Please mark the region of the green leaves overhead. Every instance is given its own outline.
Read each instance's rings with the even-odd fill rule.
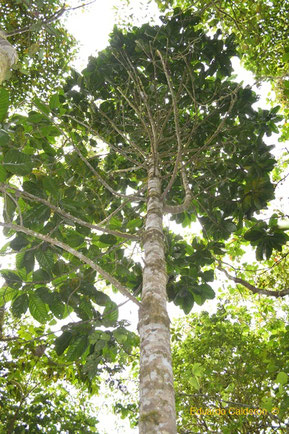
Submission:
[[[47,322],[48,318],[48,310],[46,305],[43,301],[39,296],[35,294],[31,294],[29,298],[29,310],[31,314],[34,319],[41,323],[43,323]]]
[[[2,122],[5,118],[7,114],[9,105],[9,93],[7,90],[2,87],[0,89],[0,122]],[[1,141],[1,137],[0,135],[0,139]]]
[[[250,241],[253,246],[257,246],[256,251],[256,259],[261,260],[265,258],[269,259],[272,253],[273,249],[281,251],[284,244],[289,240],[289,236],[276,226],[276,224],[268,225],[264,222],[261,221],[256,223],[253,227],[244,234],[244,238],[249,241]]]
[[[32,169],[33,166],[33,162],[31,156],[27,155],[16,150],[9,150],[5,155],[2,163],[5,169],[9,172],[16,175],[26,175],[30,173]]]

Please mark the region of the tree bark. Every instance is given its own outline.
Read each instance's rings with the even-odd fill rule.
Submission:
[[[152,166],[149,172],[148,185],[147,215],[143,243],[145,263],[143,277],[142,304],[140,308],[138,329],[140,336],[140,411],[139,430],[140,434],[176,434],[175,400],[174,393],[170,343],[170,323],[166,306],[166,288],[167,278],[164,245],[163,221],[163,205],[161,197],[161,183],[159,175]]]
[[[17,56],[15,48],[8,42],[6,38],[5,33],[0,30],[0,85],[5,79],[8,71],[11,67],[17,60]]]

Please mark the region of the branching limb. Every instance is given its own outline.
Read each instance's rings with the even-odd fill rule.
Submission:
[[[183,166],[181,170],[182,180],[185,192],[185,197],[183,203],[180,205],[165,205],[164,207],[164,211],[165,213],[176,214],[181,213],[187,210],[190,204],[191,204],[192,196],[191,192],[187,178],[184,167]]]
[[[289,288],[279,291],[268,290],[259,288],[242,279],[231,275],[224,269],[219,265],[217,268],[221,271],[231,280],[238,284],[240,284],[255,294],[257,294],[271,296],[279,298],[280,297],[284,297],[289,294]]]
[[[99,139],[110,148],[111,148],[118,153],[122,155],[128,160],[135,164],[136,160],[130,157],[128,153],[124,150],[119,148],[112,144],[108,142],[94,129],[90,126],[78,119],[73,116],[67,114],[63,114],[62,117],[64,117],[69,118],[83,126],[88,129],[89,132]],[[147,169],[146,168],[145,164],[138,162],[138,166],[142,168]],[[92,113],[94,111],[93,106],[91,106]]]
[[[66,219],[85,227],[96,230],[123,238],[136,241],[138,237],[134,235],[128,234],[124,232],[117,231],[102,227],[98,225],[92,224],[85,221],[76,217],[56,206],[52,204],[48,201],[44,199],[38,197],[30,193],[19,190],[16,188],[7,184],[0,184],[0,191],[6,193],[13,190],[16,196],[22,197],[28,200],[44,204],[46,206],[58,214]]]
[[[139,301],[130,293],[128,289],[124,287],[121,283],[98,265],[81,253],[68,245],[54,238],[39,233],[32,230],[16,224],[6,223],[0,222],[0,226],[8,228],[17,232],[22,232],[28,235],[39,239],[51,245],[56,246],[71,254],[79,259],[79,260],[88,265],[105,279],[116,288],[120,291],[119,292],[139,306],[141,305]]]
[[[164,199],[170,190],[176,178],[182,154],[182,146],[180,130],[178,112],[177,102],[170,77],[164,60],[162,55],[158,49],[157,53],[160,58],[166,78],[171,95],[173,108],[174,118],[175,129],[177,140],[177,147],[178,147],[176,160],[171,178],[163,193],[162,198]]]

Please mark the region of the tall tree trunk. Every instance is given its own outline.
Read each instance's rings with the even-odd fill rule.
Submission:
[[[7,40],[4,32],[0,30],[0,85],[5,79],[8,71],[11,67],[17,60],[17,56],[16,51],[14,48]]]
[[[161,181],[158,173],[154,173],[154,168],[150,168],[148,186],[147,216],[143,243],[145,262],[143,276],[142,305],[139,312],[139,322],[138,326],[140,337],[140,411],[139,430],[140,434],[176,434],[175,400],[174,395],[170,342],[170,323],[166,306],[166,288],[167,278],[164,248],[163,219],[163,204],[161,198]]]

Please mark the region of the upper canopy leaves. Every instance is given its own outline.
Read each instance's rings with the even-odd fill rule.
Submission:
[[[7,235],[13,235],[13,223],[24,227],[24,235],[17,234],[9,246],[22,255],[17,262],[18,270],[13,279],[8,275],[9,297],[14,299],[14,311],[19,313],[17,298],[26,293],[25,306],[35,313],[35,300],[44,312],[42,318],[66,316],[72,309],[84,321],[94,321],[98,325],[117,326],[117,316],[111,314],[116,308],[108,297],[100,302],[100,292],[95,286],[99,275],[122,291],[124,286],[136,294],[141,284],[141,265],[125,250],[132,241],[141,241],[142,226],[145,218],[145,196],[149,166],[153,164],[158,168],[163,186],[164,212],[175,214],[174,219],[185,226],[197,219],[201,222],[206,240],[195,240],[191,245],[168,235],[169,298],[188,312],[195,301],[200,304],[214,296],[210,284],[212,273],[205,269],[214,262],[214,255],[222,254],[221,242],[240,227],[244,219],[264,207],[273,196],[273,186],[268,175],[275,162],[262,137],[276,130],[277,111],[256,110],[251,106],[258,100],[253,91],[232,81],[230,57],[236,53],[232,37],[222,40],[218,32],[212,39],[197,27],[198,17],[176,10],[175,15],[158,26],[145,25],[125,34],[115,28],[111,37],[110,46],[90,61],[82,74],[72,73],[63,91],[53,95],[47,103],[35,99],[36,110],[25,116],[13,116],[0,136],[4,167],[2,191],[5,198],[4,216]],[[76,353],[89,349],[89,341],[75,339],[71,341]],[[21,188],[13,186],[15,174],[23,180]],[[95,304],[107,306],[102,314],[95,308]],[[92,334],[95,327],[90,327],[85,333]]]

